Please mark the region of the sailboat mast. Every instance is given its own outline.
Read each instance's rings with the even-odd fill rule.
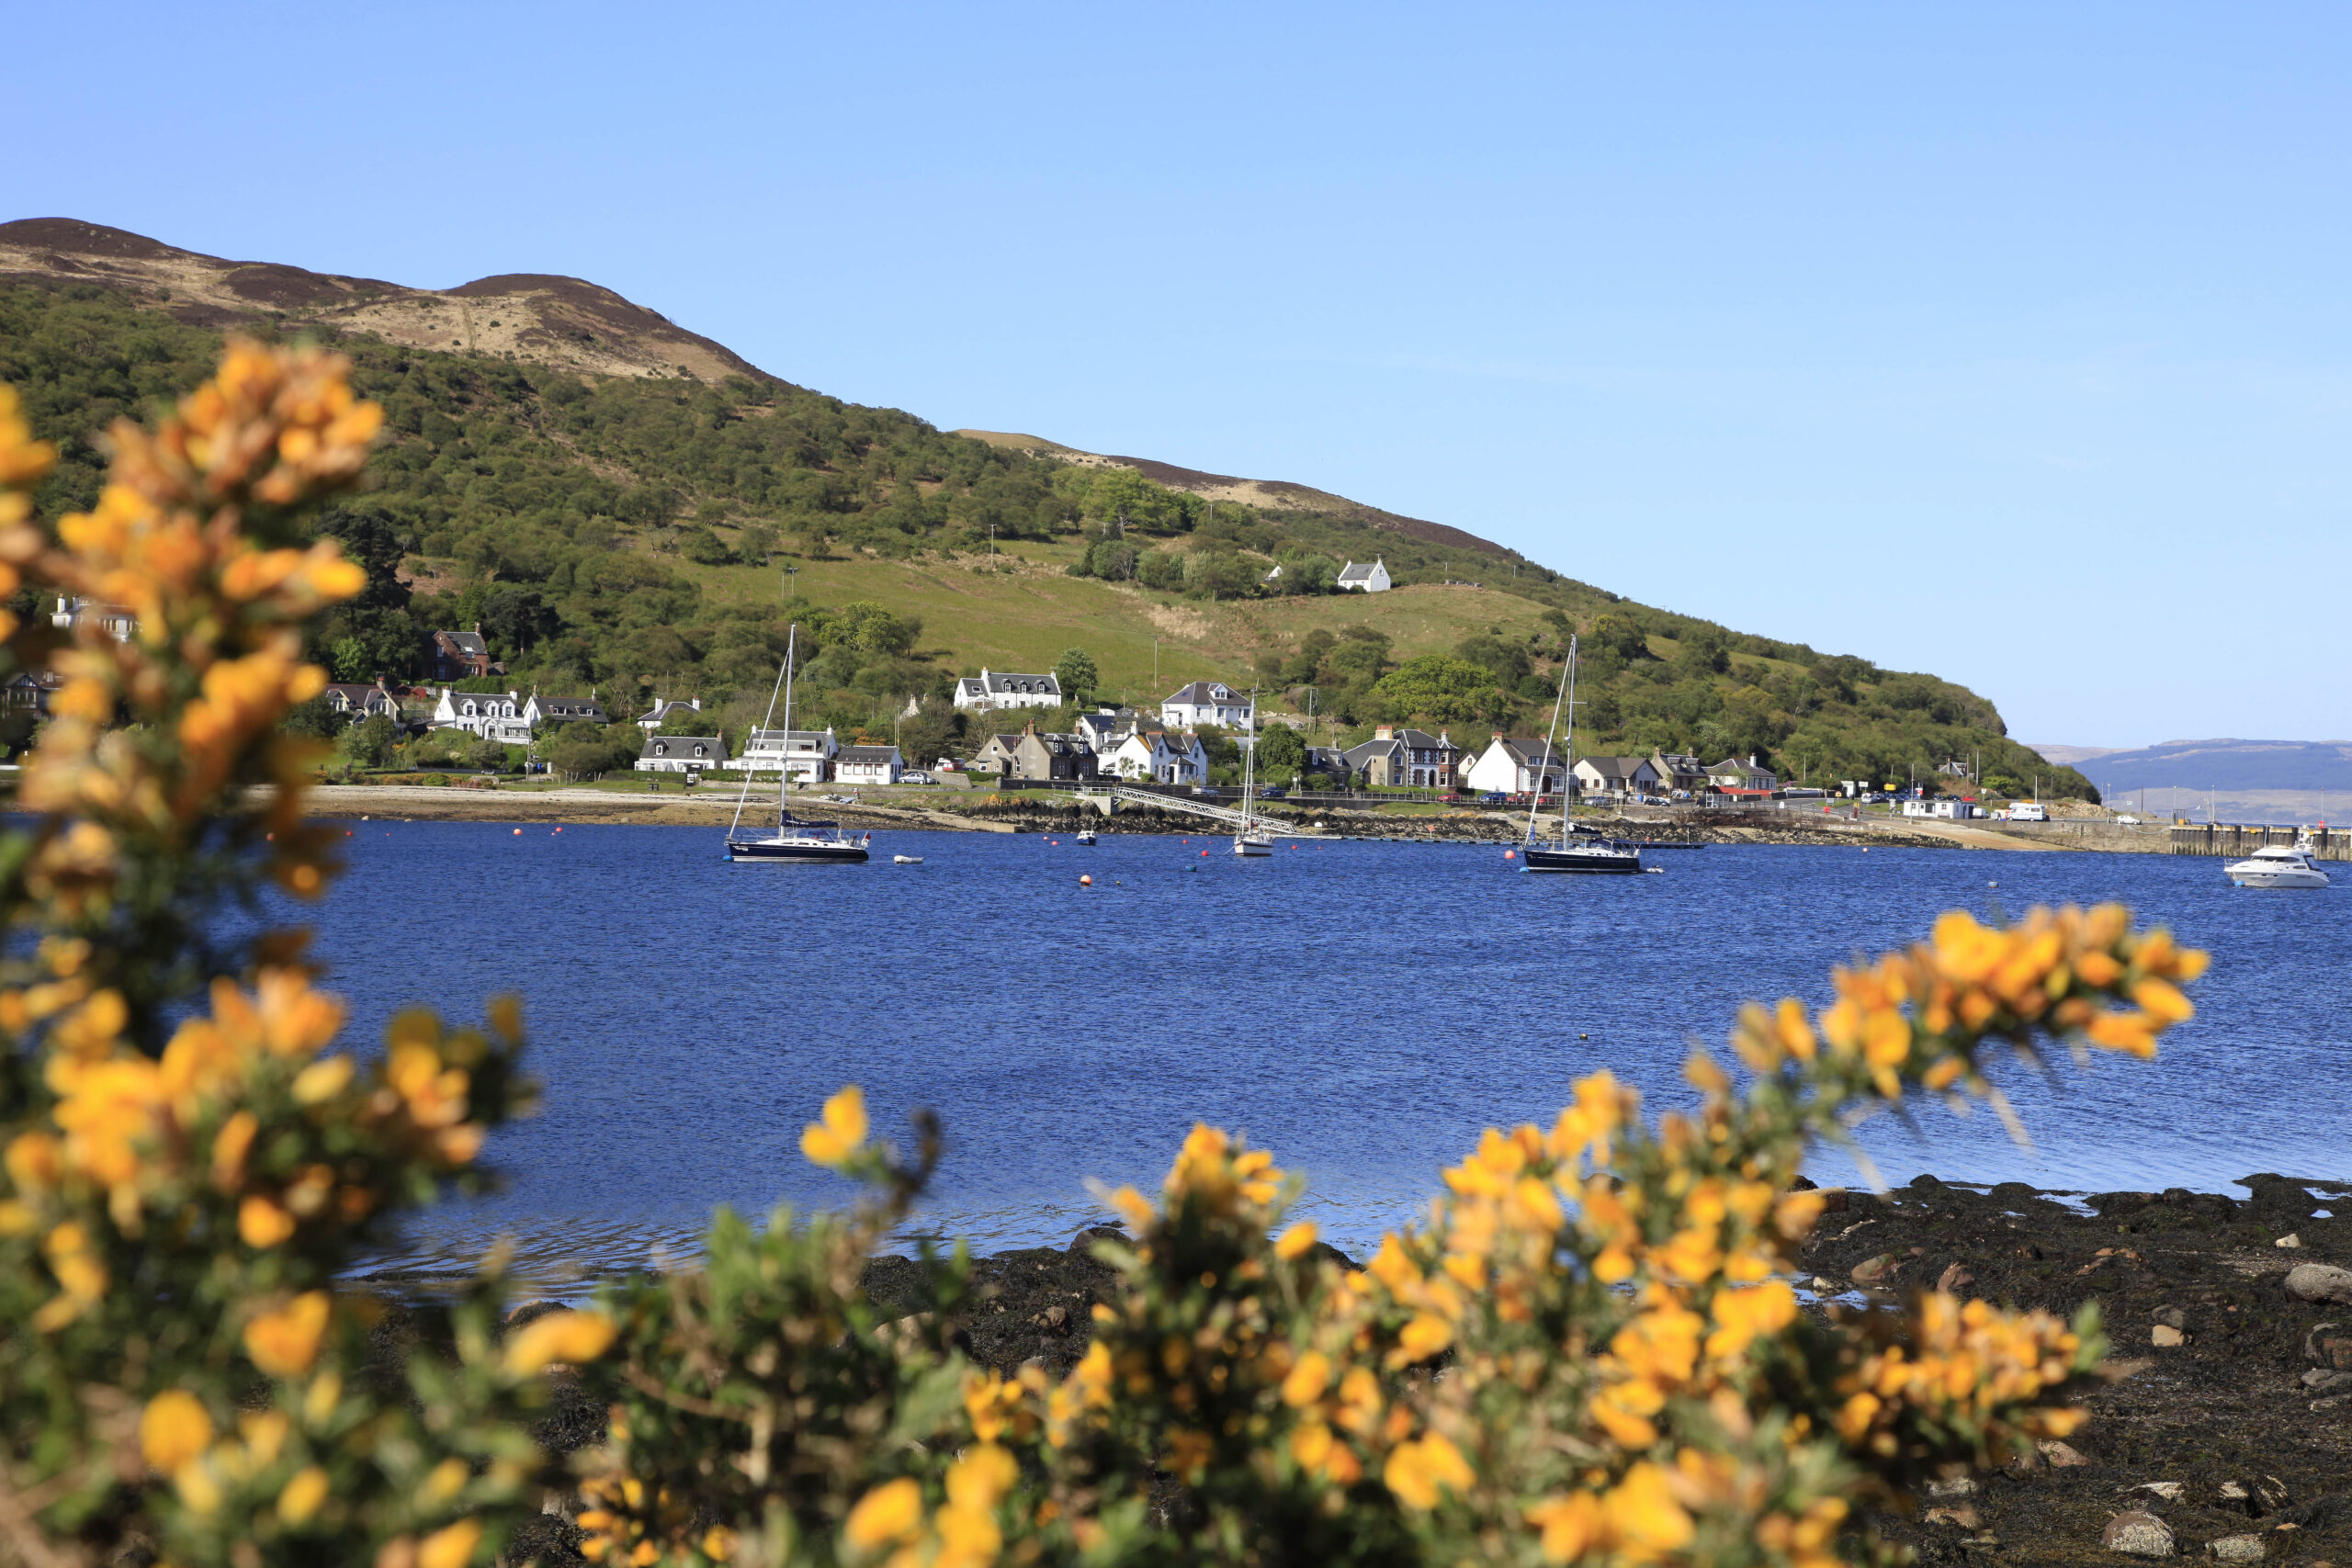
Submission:
[[[1545,752],[1539,761],[1533,788],[1531,792],[1530,814],[1525,836],[1528,842],[1533,842],[1543,784],[1555,755],[1560,716],[1566,694],[1573,667],[1574,633],[1570,644],[1571,657],[1564,662],[1561,684],[1555,698],[1555,713],[1547,734]]]
[[[779,773],[778,828],[780,832],[786,818],[789,778],[789,752],[792,716],[792,693],[797,647],[797,622],[788,627],[787,654],[784,678],[785,707],[782,761]]]
[[[1569,841],[1571,834],[1570,807],[1575,782],[1574,766],[1574,729],[1575,685],[1577,660],[1577,643],[1576,634],[1570,633],[1566,693],[1566,750],[1564,757],[1562,842],[1564,849]]]
[[[730,826],[729,836],[739,829],[742,812],[747,805],[753,768],[751,745],[747,743],[745,750],[742,787],[733,822]],[[763,728],[773,722],[777,694],[784,688],[786,671],[781,669],[775,689],[772,689],[771,702],[763,722]]]

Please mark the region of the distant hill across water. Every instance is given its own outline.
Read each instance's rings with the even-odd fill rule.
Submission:
[[[2130,750],[2041,744],[2033,749],[2052,761],[2074,765],[2111,793],[2143,789],[2222,790],[2352,791],[2352,742],[2212,739],[2171,740]]]
[[[2094,781],[2110,807],[2154,815],[2253,823],[2352,821],[2352,741],[2293,741],[2226,738],[2169,740],[2142,749],[2116,749],[2044,744],[2032,749],[2052,761],[2071,765]]]

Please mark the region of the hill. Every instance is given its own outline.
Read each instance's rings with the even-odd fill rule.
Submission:
[[[817,640],[809,705],[842,730],[906,728],[910,749],[956,743],[957,721],[941,701],[959,671],[1049,667],[1077,649],[1097,666],[1091,695],[1148,703],[1189,677],[1252,684],[1350,734],[1379,719],[1419,720],[1476,739],[1490,728],[1542,731],[1568,632],[1586,639],[1580,750],[1765,753],[1806,777],[1899,780],[1953,759],[1979,759],[1988,782],[2056,777],[2060,793],[2088,794],[2088,783],[2009,740],[1994,705],[1962,686],[1636,604],[1445,525],[1404,517],[1310,488],[1080,452],[1028,437],[945,433],[904,412],[855,406],[797,386],[616,295],[572,278],[508,276],[438,291],[209,257],[99,226],[51,218],[0,226],[0,377],[20,387],[37,430],[60,443],[62,463],[39,501],[46,517],[92,502],[104,466],[97,433],[194,386],[228,330],[330,339],[354,358],[356,386],[386,405],[389,426],[364,493],[324,522],[371,570],[368,593],[321,627],[316,652],[343,679],[421,675],[432,628],[479,625],[518,687],[596,688],[618,708],[693,694],[739,726],[763,703],[789,622]],[[1384,558],[1399,588],[1374,597],[1333,592],[1341,562]]]

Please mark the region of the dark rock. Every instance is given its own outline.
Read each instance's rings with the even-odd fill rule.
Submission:
[[[2185,1314],[2179,1307],[2168,1303],[2156,1307],[2151,1314],[2152,1322],[2179,1330],[2185,1330],[2188,1325]]]
[[[2221,1561],[2239,1562],[2262,1561],[2266,1552],[2265,1540],[2260,1534],[2242,1533],[2211,1540],[2207,1544],[2207,1553]]]
[[[2316,1325],[2305,1337],[2303,1351],[2305,1359],[2323,1366],[2352,1371],[2352,1334],[2341,1333],[2345,1325],[2335,1321]]]
[[[2289,1218],[2301,1220],[2312,1218],[2321,1205],[2308,1190],[2306,1182],[2265,1172],[2238,1179],[2237,1184],[2248,1189],[2252,1194],[2251,1206],[2256,1214],[2267,1219]]]
[[[2102,1218],[2137,1213],[2157,1202],[2157,1195],[2147,1192],[2122,1191],[2090,1195],[2084,1200]]]

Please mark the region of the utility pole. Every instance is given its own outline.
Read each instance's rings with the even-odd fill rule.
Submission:
[[[989,528],[990,556],[994,557],[997,553],[995,542],[996,525],[991,522]]]

